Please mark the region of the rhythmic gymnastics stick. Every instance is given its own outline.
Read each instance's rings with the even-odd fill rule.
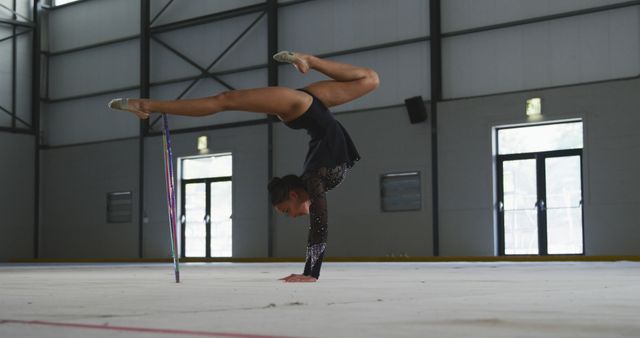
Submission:
[[[174,265],[175,277],[176,283],[180,283],[179,270],[179,262],[177,248],[176,203],[176,199],[174,185],[173,158],[172,157],[171,142],[169,129],[167,115],[163,113],[163,122],[164,126],[163,131],[163,137],[165,168],[165,181],[167,189],[167,199],[169,222],[171,241],[171,249]]]

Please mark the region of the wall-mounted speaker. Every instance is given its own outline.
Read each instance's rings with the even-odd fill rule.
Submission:
[[[413,124],[425,121],[427,118],[427,114],[426,107],[423,100],[421,96],[418,96],[405,99],[405,105],[409,115],[410,121]]]

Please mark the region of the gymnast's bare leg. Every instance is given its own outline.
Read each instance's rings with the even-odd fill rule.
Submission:
[[[187,116],[203,116],[210,115],[223,111],[243,111],[275,115],[283,121],[290,121],[302,115],[312,103],[312,97],[305,92],[283,87],[267,87],[262,88],[225,91],[213,96],[194,99],[170,100],[132,99],[116,99],[109,102],[109,107],[132,112],[142,119],[146,119],[153,112]],[[318,58],[314,56],[300,53],[280,52],[273,57],[278,61],[291,63],[299,71],[304,74],[312,69],[322,73],[332,79],[313,83],[305,88],[324,103],[327,107],[331,107],[352,101],[362,96],[378,87],[379,81],[377,73],[371,69]],[[277,58],[278,54],[285,57]]]

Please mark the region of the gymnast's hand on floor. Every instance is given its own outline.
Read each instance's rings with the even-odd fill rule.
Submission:
[[[288,276],[283,278],[278,279],[287,282],[315,282],[318,280],[317,279],[313,277],[300,274],[292,274]]]

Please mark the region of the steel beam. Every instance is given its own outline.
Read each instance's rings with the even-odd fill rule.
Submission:
[[[31,95],[32,126],[31,131],[34,135],[34,196],[33,255],[35,259],[39,258],[40,254],[39,245],[40,247],[40,180],[40,146],[41,142],[40,125],[40,61],[41,34],[40,7],[40,0],[33,0],[33,11],[32,13],[34,25],[34,29],[32,39],[32,72]]]
[[[446,38],[494,30],[507,28],[524,25],[549,21],[577,16],[602,12],[616,9],[640,5],[640,0],[635,0],[595,7],[567,12],[519,20],[512,21],[498,24],[479,27],[444,33],[442,33],[442,37]]]
[[[235,122],[213,125],[203,126],[188,128],[181,129],[171,130],[171,135],[199,132],[215,130],[242,127],[260,125],[266,124],[268,123],[267,119],[258,119],[254,120]],[[163,132],[157,131],[150,131],[146,136],[161,136]]]
[[[11,124],[12,128],[16,128],[16,117],[17,103],[16,105],[17,97],[17,44],[17,40],[15,37],[12,41],[12,70],[11,74],[12,80],[12,86],[11,117],[12,115]],[[16,5],[16,0],[13,0],[13,9],[12,11],[14,20],[17,20]],[[16,33],[17,26],[12,26],[12,35],[15,36],[17,32]]]
[[[277,0],[267,0],[267,22],[268,30],[267,34],[268,40],[267,56],[268,68],[268,86],[278,86],[279,82],[278,73],[278,63],[271,57],[278,52],[278,4]],[[268,149],[267,153],[268,169],[267,177],[269,182],[273,177],[274,158],[273,143],[273,127],[274,119],[271,115],[267,115],[268,129],[267,144]],[[273,257],[274,236],[275,226],[274,212],[269,200],[268,203],[268,238],[267,245],[268,257]]]
[[[53,57],[71,53],[87,50],[100,47],[108,46],[114,44],[125,42],[133,40],[140,38],[140,35],[133,35],[129,36],[110,40],[92,44],[64,50],[54,52],[42,51],[41,53],[46,55],[50,57]]]
[[[4,112],[12,117],[12,120],[18,121],[25,125],[27,127],[31,127],[31,124],[25,121],[18,117],[17,117],[15,113],[1,106],[0,107],[0,111]],[[15,128],[17,128],[16,127],[15,123],[11,123],[13,124],[12,127]],[[15,100],[14,98],[14,102],[15,104]],[[15,112],[15,107],[14,110]]]
[[[437,126],[438,104],[442,97],[442,75],[441,22],[441,5],[440,0],[430,0],[429,5],[430,31],[430,73],[431,93],[430,106],[431,128],[431,145],[432,189],[432,224],[433,256],[440,256],[439,237],[439,208],[438,169],[438,143]]]
[[[139,89],[141,98],[150,98],[150,45],[150,0],[141,0],[140,15],[140,85]],[[144,227],[144,164],[145,146],[144,148],[145,138],[149,129],[149,125],[148,118],[139,122],[139,136],[138,140],[139,154],[139,168],[138,177],[139,181],[138,194],[138,256],[143,259],[144,251],[143,231]]]
[[[15,26],[23,27],[32,29],[35,27],[33,22],[26,22],[14,20],[0,19],[0,24],[4,24],[8,25]]]
[[[166,10],[174,1],[175,0],[170,0],[170,1],[166,3],[160,11],[155,15],[153,19],[150,20],[149,26],[152,26],[153,24]]]
[[[154,34],[166,32],[185,28],[214,22],[254,13],[266,11],[266,3],[264,4],[259,4],[243,7],[221,12],[197,17],[168,24],[151,27],[151,33]]]
[[[25,30],[21,32],[13,34],[13,35],[3,38],[0,39],[0,43],[1,42],[12,39],[17,38],[17,37],[25,34],[30,33],[34,30],[30,29],[29,30]]]

